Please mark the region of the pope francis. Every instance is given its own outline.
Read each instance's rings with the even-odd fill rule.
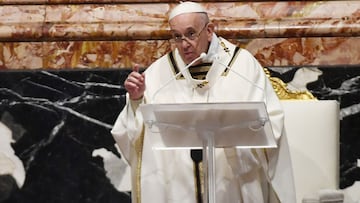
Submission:
[[[200,3],[188,2],[182,2],[169,13],[169,24],[172,37],[171,41],[175,49],[158,59],[141,74],[136,64],[124,83],[127,93],[127,102],[124,108],[120,113],[111,132],[121,150],[123,157],[131,167],[132,173],[132,202],[137,203],[190,203],[203,202],[198,194],[202,192],[203,185],[199,188],[196,183],[199,178],[195,172],[195,164],[189,149],[169,150],[154,150],[147,130],[144,126],[143,118],[138,106],[145,104],[209,103],[242,102],[256,101],[265,103],[272,129],[279,147],[271,149],[257,149],[217,148],[215,152],[216,162],[216,202],[223,203],[273,203],[278,202],[295,203],[295,194],[292,170],[287,140],[284,130],[284,116],[282,107],[273,89],[271,84],[258,61],[246,50],[238,47],[214,33],[214,24],[210,22],[207,13]]]

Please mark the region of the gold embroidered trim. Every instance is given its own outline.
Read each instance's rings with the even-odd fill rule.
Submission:
[[[197,201],[195,202],[200,202],[200,200],[198,198],[198,194],[197,196],[198,192],[197,181],[196,166],[197,167],[195,162],[193,162],[193,170],[194,184],[194,188],[195,194],[194,194]]]
[[[176,75],[178,70],[179,71],[180,71],[174,57],[174,51],[172,51],[167,54],[168,61],[171,67],[171,71],[172,70],[174,75]],[[182,75],[182,74],[178,75],[176,78],[177,80],[181,79],[185,79],[184,78]]]
[[[189,68],[189,71],[193,79],[201,80],[205,80],[206,78],[206,76],[209,70],[210,70],[211,64],[203,64],[205,65],[199,64],[201,65],[194,66]]]
[[[204,180],[205,182],[204,178],[204,174],[203,161],[201,161],[200,160],[198,168],[199,166],[200,189],[201,190],[200,193],[203,198],[205,188],[204,187],[204,183],[205,185]],[[198,190],[197,183],[196,166],[196,164],[197,163],[193,162],[193,167],[194,171],[193,169],[194,176],[193,174],[194,179],[195,193],[196,194],[194,194],[197,200],[197,202],[201,202],[199,201],[201,200],[197,199]]]
[[[203,197],[204,193],[204,189],[205,190],[204,186],[205,182],[204,184],[205,179],[203,178],[205,178],[204,175],[204,171],[203,162],[201,162],[203,161],[199,162],[199,171],[200,177],[201,193]]]
[[[230,70],[229,69],[231,68],[235,61],[234,59],[238,57],[239,53],[241,52],[241,48],[238,48],[237,50],[236,48],[233,56],[230,62],[223,73],[222,72],[222,76],[227,76],[227,74],[228,74]]]
[[[224,51],[230,55],[230,50],[225,44],[223,41],[222,42],[220,38],[219,41],[220,39],[220,44],[223,48]]]
[[[143,126],[141,134],[137,140],[135,142],[135,146],[134,146],[136,154],[137,154],[137,159],[136,176],[136,201],[137,203],[141,203],[141,175],[142,157],[143,148],[144,138],[144,126]]]

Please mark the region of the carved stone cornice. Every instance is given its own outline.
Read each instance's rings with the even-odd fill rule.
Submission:
[[[85,41],[105,40],[109,41],[144,40],[166,40],[170,37],[167,22],[167,14],[176,4],[162,1],[152,1],[150,5],[148,1],[139,1],[131,2],[120,0],[109,0],[99,1],[87,0],[83,1],[73,0],[1,0],[0,5],[0,41]],[[360,20],[359,15],[360,1],[282,1],[242,2],[220,1],[214,2],[208,1],[203,3],[216,26],[216,32],[221,36],[228,39],[280,38],[301,37],[360,37]]]

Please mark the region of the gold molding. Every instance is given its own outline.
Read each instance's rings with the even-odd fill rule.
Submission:
[[[307,91],[292,91],[287,88],[287,84],[285,83],[280,79],[276,77],[272,77],[270,74],[269,70],[266,68],[264,68],[265,73],[270,80],[275,91],[280,100],[315,100],[317,99],[311,92]]]

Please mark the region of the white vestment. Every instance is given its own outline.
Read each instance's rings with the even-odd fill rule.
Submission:
[[[271,84],[257,60],[248,51],[239,48],[225,40],[214,35],[208,54],[213,61],[204,81],[192,78],[188,69],[184,70],[185,64],[176,50],[160,58],[145,70],[146,89],[142,103],[188,103],[223,102],[263,101],[266,105],[273,131],[278,143],[278,149],[238,149],[232,148],[216,149],[216,202],[223,203],[270,203],[274,202],[295,203],[295,192],[291,164],[283,122],[284,117],[281,105]],[[189,150],[153,150],[144,125],[142,116],[135,101],[130,102],[127,94],[127,103],[118,118],[112,130],[114,138],[119,146],[124,157],[132,168],[132,201],[136,203],[146,203],[150,202],[159,203],[197,203],[193,163]],[[183,77],[174,77],[181,70]]]

